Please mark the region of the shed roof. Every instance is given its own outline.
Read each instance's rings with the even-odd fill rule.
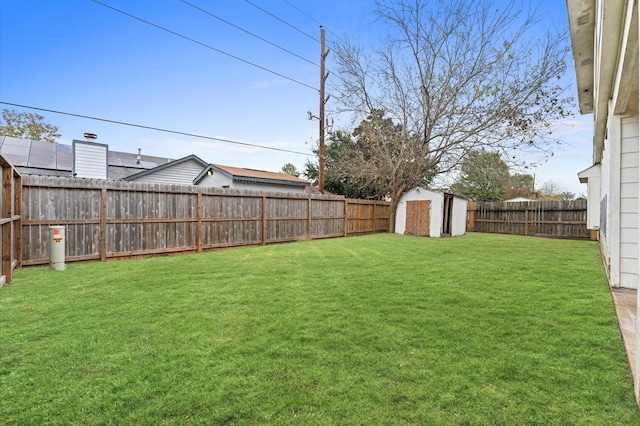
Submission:
[[[413,188],[406,191],[405,191],[403,195],[412,192],[422,192],[438,194],[447,194],[452,195],[456,198],[464,199],[466,200],[467,198],[452,194],[450,190],[444,189],[437,189],[439,188],[429,189],[421,186],[417,186]]]

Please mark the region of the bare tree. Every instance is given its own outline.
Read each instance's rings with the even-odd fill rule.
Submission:
[[[566,107],[570,99],[558,82],[566,68],[564,60],[568,48],[565,34],[539,31],[535,12],[511,2],[494,2],[486,0],[434,1],[410,0],[377,0],[375,15],[387,25],[388,33],[385,41],[376,51],[369,51],[360,45],[346,41],[333,47],[338,69],[331,91],[337,102],[337,112],[349,112],[358,120],[368,121],[368,158],[350,154],[348,163],[339,165],[342,172],[360,182],[386,179],[394,217],[399,196],[414,185],[455,170],[470,151],[478,149],[501,153],[505,158],[520,161],[516,154],[526,151],[549,152],[554,143],[549,136],[553,121],[567,115]],[[399,127],[399,131],[386,132],[388,117]]]

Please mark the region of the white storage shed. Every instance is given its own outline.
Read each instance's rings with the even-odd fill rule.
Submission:
[[[401,234],[417,235],[433,237],[465,235],[468,200],[447,193],[416,187],[402,195],[398,204],[395,221],[395,232]]]

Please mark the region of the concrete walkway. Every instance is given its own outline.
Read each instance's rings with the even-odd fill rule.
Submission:
[[[619,325],[623,339],[630,366],[632,377],[635,378],[637,373],[635,370],[636,346],[636,327],[637,305],[637,290],[627,289],[612,288],[611,291],[615,307]]]

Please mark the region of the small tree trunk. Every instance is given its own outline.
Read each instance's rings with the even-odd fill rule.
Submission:
[[[389,233],[395,233],[395,228],[396,214],[399,201],[400,198],[404,192],[404,188],[393,191],[391,195],[390,206],[390,220]]]
[[[394,202],[393,196],[390,203],[390,214],[389,233],[394,233],[395,231],[395,219],[397,207],[397,202]]]

